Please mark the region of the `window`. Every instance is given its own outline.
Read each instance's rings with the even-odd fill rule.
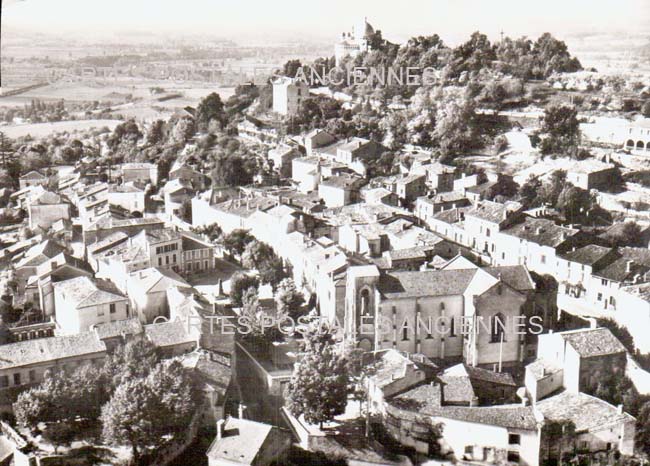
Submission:
[[[104,314],[104,310],[102,306],[99,306],[97,309],[97,316],[103,316]]]
[[[519,452],[513,451],[508,451],[508,453],[507,458],[508,462],[512,462],[519,463],[520,459],[520,457]]]
[[[505,254],[503,251],[501,255],[502,260],[505,260]]]
[[[35,382],[36,380],[36,371],[34,370],[30,370],[29,373],[29,381],[31,382]]]
[[[172,258],[172,262],[175,263],[176,263],[176,254],[173,254]]]
[[[603,296],[602,293],[598,293],[597,298],[598,301],[602,301]]]
[[[168,265],[169,265],[169,256],[165,256],[165,264]]]
[[[158,265],[161,266],[162,266],[162,258],[160,257],[158,257]]]
[[[465,455],[473,455],[474,449],[474,447],[470,445],[466,446],[465,445],[464,451]]]
[[[13,376],[14,385],[21,385],[21,374],[19,373],[15,373]]]
[[[615,307],[616,307],[616,301],[614,297],[612,296],[610,296],[609,301],[610,306]]]
[[[156,252],[157,254],[161,254],[162,252],[162,247],[156,247]]]
[[[601,284],[602,286],[606,286],[608,285],[608,281],[605,279],[601,279]]]
[[[450,323],[450,334],[449,332],[450,337],[455,337],[456,335],[455,323],[455,319],[452,317],[451,316]]]
[[[486,236],[489,237],[491,236],[491,233],[489,228],[486,228]]]
[[[402,330],[402,341],[407,341],[409,340],[408,335],[408,328],[406,327],[405,326]]]
[[[512,445],[519,445],[520,443],[521,437],[520,439],[520,434],[509,434],[509,444]]]
[[[9,379],[8,376],[0,376],[0,388],[3,388],[8,387],[9,383]]]
[[[546,263],[546,259],[545,255],[541,255],[541,256],[540,260],[542,264],[545,264]]]
[[[116,305],[115,303],[111,303],[110,305],[109,303],[109,310],[110,314],[112,314],[116,313]]]
[[[491,317],[490,321],[491,337],[491,343],[496,343],[501,341],[505,341],[504,331],[505,329],[505,320],[502,315],[499,313]]]

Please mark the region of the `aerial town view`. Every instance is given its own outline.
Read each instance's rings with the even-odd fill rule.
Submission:
[[[650,0],[413,0],[408,2],[297,0],[5,0],[1,2],[0,83],[0,466],[445,466],[650,466]]]

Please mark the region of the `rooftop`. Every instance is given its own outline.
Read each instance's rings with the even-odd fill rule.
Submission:
[[[343,189],[350,189],[357,188],[366,182],[362,178],[344,175],[336,175],[323,180],[320,184],[328,187]]]
[[[155,346],[161,348],[196,342],[196,338],[191,336],[188,332],[187,323],[177,319],[176,321],[166,322],[146,325],[143,327],[145,335]]]
[[[83,276],[53,283],[56,291],[62,294],[65,299],[73,302],[76,308],[81,308],[120,301],[128,299],[110,282],[105,280],[93,279],[86,276]]]
[[[503,222],[511,212],[518,211],[521,207],[520,203],[510,202],[504,204],[490,201],[482,201],[474,207],[470,209],[465,213],[466,217],[474,217],[486,221],[499,224]]]
[[[559,332],[563,339],[572,346],[579,355],[584,358],[607,355],[611,354],[624,353],[626,350],[622,343],[615,337],[609,329],[605,328],[597,328],[593,329],[581,329],[564,332]]]
[[[585,431],[598,428],[604,426],[627,421],[634,421],[633,417],[626,413],[619,413],[616,407],[604,401],[592,396],[582,393],[570,393],[566,391],[542,400],[536,403],[536,407],[543,415],[547,420],[557,421],[570,420],[574,422],[577,432]]]
[[[0,345],[0,369],[6,369],[85,355],[104,352],[106,348],[105,344],[99,340],[93,332],[84,332],[74,335],[53,337],[29,340],[4,345]]]
[[[143,332],[143,328],[138,318],[133,318],[122,320],[97,324],[93,326],[93,330],[99,339],[104,340],[104,339],[113,338],[130,335],[138,335]]]
[[[593,159],[588,159],[586,160],[576,161],[573,165],[569,170],[569,172],[579,173],[583,174],[587,174],[594,173],[615,168],[615,165],[610,163],[606,163]]]
[[[248,465],[252,464],[272,430],[273,426],[239,418],[229,417],[225,421],[221,438],[216,438],[208,450],[207,455],[209,458],[217,460],[227,460],[235,464],[244,464]]]
[[[425,384],[408,391],[391,399],[390,404],[400,409],[434,417],[454,419],[467,422],[513,428],[531,430],[536,429],[537,423],[532,406],[523,407],[519,404],[481,407],[441,406],[441,386],[436,384]]]
[[[557,225],[551,220],[524,216],[522,221],[513,225],[506,229],[503,233],[538,244],[551,247],[557,247],[567,239],[578,233],[578,229],[564,227]]]
[[[565,253],[559,256],[569,261],[581,264],[592,266],[612,252],[612,248],[591,244]]]

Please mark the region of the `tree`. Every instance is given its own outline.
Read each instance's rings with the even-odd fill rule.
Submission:
[[[155,120],[150,126],[148,130],[146,135],[146,139],[147,143],[153,145],[162,142],[164,135],[164,130],[165,122],[162,120]]]
[[[107,386],[109,393],[113,393],[113,391],[125,381],[145,377],[153,369],[160,359],[157,349],[149,340],[137,340],[130,341],[123,345],[118,346],[113,353],[108,356],[105,361],[103,370],[106,375]]]
[[[645,454],[650,455],[650,400],[644,403],[639,410],[637,417],[636,430],[636,443]]]
[[[279,312],[286,314],[295,319],[303,315],[304,295],[298,291],[292,278],[284,278],[278,285],[275,294],[275,301]]]
[[[248,244],[254,241],[255,239],[247,230],[241,229],[236,229],[229,233],[224,236],[223,241],[224,246],[232,255],[242,256]]]
[[[259,280],[257,277],[241,273],[235,273],[230,280],[230,298],[233,305],[238,306],[242,306],[242,298],[246,290],[253,287],[256,291],[259,286]]]
[[[585,220],[588,214],[591,210],[595,201],[592,195],[587,191],[567,183],[558,197],[556,206],[569,223],[579,223]]]
[[[476,115],[474,105],[470,99],[466,97],[459,98],[446,98],[438,107],[436,118],[435,129],[433,133],[433,137],[438,143],[441,152],[444,157],[449,158],[457,155],[476,147],[480,146],[480,139],[476,130]]]
[[[103,407],[101,416],[103,440],[111,444],[127,444],[132,447],[133,463],[138,464],[144,449],[161,446],[167,436],[184,432],[190,423],[198,393],[191,378],[179,361],[163,361],[154,367],[146,377],[136,377],[125,381],[116,389],[111,398]]]
[[[251,164],[252,161],[248,160],[238,153],[231,153],[229,154],[222,154],[214,159],[214,166],[211,172],[211,177],[214,185],[219,186],[241,186],[251,184],[255,173],[252,169]]]
[[[642,106],[641,111],[642,115],[647,118],[650,118],[650,100],[646,100]]]
[[[302,64],[300,60],[294,59],[286,62],[283,66],[282,75],[293,78],[296,77],[296,72],[297,74],[298,69],[302,68]]]
[[[209,127],[212,122],[216,122],[221,130],[224,128],[227,122],[227,115],[224,109],[224,105],[219,94],[213,92],[201,100],[197,108],[196,115],[196,120],[200,129],[204,131]]]
[[[197,234],[207,236],[210,241],[214,243],[220,240],[222,236],[223,232],[219,225],[216,222],[211,224],[193,228],[193,232]]]
[[[538,192],[541,186],[542,186],[542,182],[538,178],[531,174],[528,179],[521,186],[519,190],[519,194],[522,204],[526,207],[531,207],[535,206],[535,202],[538,197]]]
[[[641,227],[633,221],[628,221],[620,225],[615,225],[602,236],[614,247],[644,247]]]
[[[68,421],[62,421],[56,423],[48,424],[42,435],[48,441],[53,444],[55,449],[53,453],[57,454],[59,446],[69,446],[75,437],[76,431],[75,427]]]
[[[542,120],[541,131],[548,136],[542,140],[540,148],[543,154],[556,154],[569,151],[572,155],[576,150],[580,137],[579,121],[577,117],[578,113],[574,106],[563,104],[558,105],[554,104],[546,107]]]
[[[296,416],[303,415],[307,422],[320,424],[321,429],[324,422],[331,420],[345,411],[349,389],[349,379],[346,359],[337,353],[332,330],[324,326],[305,334],[305,353],[295,369],[291,380],[289,384],[287,402],[288,409]]]
[[[247,268],[252,269],[258,269],[262,264],[275,256],[273,249],[267,244],[254,239],[247,244],[246,243],[245,249],[242,254],[242,265]]]
[[[156,391],[152,390],[145,378],[136,378],[131,380],[127,380],[118,387],[108,403],[102,409],[101,419],[103,428],[102,437],[108,444],[128,444],[132,450],[133,463],[138,464],[142,453],[146,448],[161,441],[156,428],[156,421],[163,421],[154,415],[156,408]]]
[[[190,223],[192,222],[192,204],[191,199],[187,199],[182,202],[182,203],[178,213],[179,213],[179,217],[184,221]]]
[[[257,289],[251,287],[245,290],[242,299],[242,308],[241,315],[246,317],[248,325],[247,333],[243,334],[245,339],[252,342],[261,350],[268,350],[269,345],[274,342],[283,340],[284,336],[278,325],[285,315],[278,310],[274,311],[267,309],[262,309],[259,303]],[[269,322],[273,324],[270,327]]]

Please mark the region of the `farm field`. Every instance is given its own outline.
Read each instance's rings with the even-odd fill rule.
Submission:
[[[56,132],[70,132],[95,128],[107,127],[112,130],[122,121],[118,120],[77,120],[75,121],[65,121],[49,123],[39,123],[4,126],[0,127],[0,129],[8,138],[15,138],[30,135],[33,137],[43,137]]]

